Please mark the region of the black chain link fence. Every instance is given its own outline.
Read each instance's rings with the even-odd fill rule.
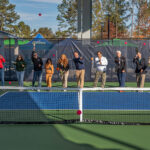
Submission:
[[[125,39],[103,40],[87,40],[87,42],[80,40],[76,40],[68,38],[69,39],[45,39],[41,38],[29,39],[18,39],[11,38],[7,39],[0,39],[0,54],[3,55],[6,60],[5,67],[5,80],[13,81],[17,80],[15,71],[15,67],[13,64],[18,54],[21,54],[24,58],[27,64],[25,72],[25,81],[31,81],[33,76],[33,64],[31,60],[31,54],[34,48],[38,55],[38,56],[42,58],[45,65],[46,58],[50,58],[52,59],[55,70],[53,77],[53,81],[60,81],[59,72],[56,70],[57,62],[61,54],[66,54],[69,60],[70,68],[69,77],[69,81],[75,81],[75,68],[73,60],[73,52],[76,51],[84,58],[86,74],[85,75],[85,81],[93,81],[95,77],[96,70],[94,61],[90,58],[95,58],[97,54],[97,51],[101,51],[103,55],[108,59],[107,74],[107,81],[117,81],[117,77],[115,72],[115,68],[114,59],[116,51],[119,50],[123,53],[121,54],[126,57],[127,65],[127,74],[126,81],[133,82],[135,81],[135,74],[134,72],[135,66],[132,61],[136,54],[137,48],[141,52],[143,57],[146,59],[148,64],[150,64],[150,39]],[[150,79],[150,69],[148,66],[146,80],[149,81]],[[43,82],[45,79],[45,75],[44,64],[43,66]]]

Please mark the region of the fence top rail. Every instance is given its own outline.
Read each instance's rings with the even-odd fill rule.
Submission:
[[[53,88],[45,87],[26,87],[10,86],[0,86],[0,90],[38,90],[36,91],[41,90],[41,91],[43,90],[50,91],[48,90],[52,91],[56,91],[54,90],[59,91],[150,91],[150,88],[149,87],[145,88],[141,88],[129,87],[119,87],[105,88],[101,88],[99,87],[95,88],[89,87],[91,88],[66,88],[52,87]]]

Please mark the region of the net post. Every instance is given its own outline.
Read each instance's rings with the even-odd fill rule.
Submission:
[[[83,96],[83,90],[81,89],[79,89],[79,110],[81,111],[80,118],[80,122],[83,122],[83,99],[82,94]]]

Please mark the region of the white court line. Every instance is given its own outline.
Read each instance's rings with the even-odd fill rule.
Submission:
[[[136,109],[138,110],[134,109],[135,110],[131,109],[84,109],[84,110],[99,111],[117,111],[115,112],[122,111],[139,111],[137,112],[142,111],[150,111],[150,109]],[[71,110],[79,110],[77,109],[42,109],[38,108],[40,109],[0,109],[0,111],[5,110],[5,111],[10,110],[25,111],[38,111],[36,110],[44,111],[53,110],[51,111],[56,111]]]
[[[1,98],[7,94],[8,93],[10,93],[8,91],[4,93],[5,94],[0,95],[0,99]]]

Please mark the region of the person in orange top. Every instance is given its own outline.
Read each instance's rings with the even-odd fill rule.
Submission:
[[[53,67],[52,60],[49,58],[48,58],[45,65],[46,75],[46,82],[48,87],[52,87],[52,82],[51,79],[52,81],[52,76],[54,72],[54,65]]]
[[[2,86],[4,86],[4,64],[2,63],[5,63],[5,60],[3,56],[1,54],[0,57],[0,68],[1,82]]]

